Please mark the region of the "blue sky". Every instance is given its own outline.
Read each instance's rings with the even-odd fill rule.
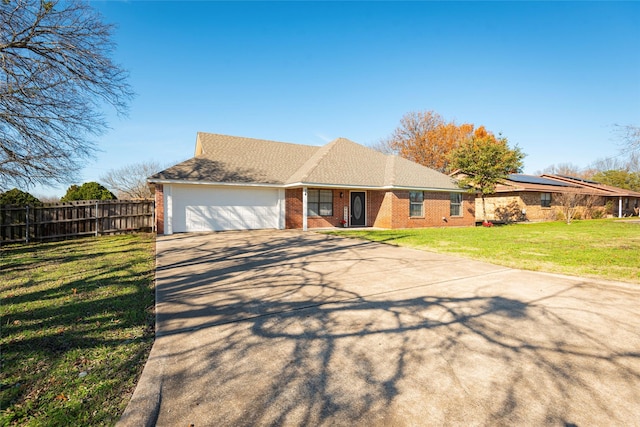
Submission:
[[[501,134],[525,151],[525,173],[533,173],[555,163],[572,163],[583,167],[600,158],[616,156],[618,148],[613,128],[614,123],[640,125],[640,2],[208,2],[92,1],[108,22],[117,24],[115,60],[130,72],[130,82],[137,94],[125,119],[108,113],[111,130],[96,141],[101,151],[82,173],[83,181],[99,180],[108,170],[150,159],[169,165],[193,156],[196,132],[201,131],[317,145],[342,136],[368,146],[393,132],[405,112],[432,110],[457,123],[472,123]],[[66,188],[45,191],[63,195]]]

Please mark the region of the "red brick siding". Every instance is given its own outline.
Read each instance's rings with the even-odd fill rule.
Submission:
[[[373,226],[381,228],[409,228],[443,226],[470,226],[475,224],[475,211],[474,196],[469,194],[463,194],[462,217],[450,217],[450,196],[449,192],[439,193],[424,192],[424,216],[419,218],[409,218],[409,191],[366,191],[366,220],[367,226]],[[308,228],[340,227],[345,205],[349,206],[351,193],[347,190],[333,190],[333,215],[329,217],[320,216],[308,217],[307,222]],[[287,189],[285,194],[286,204],[286,213],[285,228],[302,229],[302,189]],[[441,218],[446,217],[446,222]],[[339,194],[343,193],[342,199]]]
[[[308,216],[307,223],[308,228],[338,227],[342,227],[341,220],[343,219],[345,206],[349,206],[350,197],[349,190],[345,190],[333,189],[333,216]],[[286,212],[285,217],[285,228],[290,229],[300,229],[303,227],[302,220],[302,188],[288,189],[285,192],[285,206]],[[368,219],[368,223],[374,221],[376,205],[371,205],[367,197],[367,216],[374,219]],[[342,197],[339,196],[342,192]]]
[[[302,191],[301,187],[296,189],[285,189],[285,229],[301,229],[303,225],[302,222]]]
[[[409,217],[409,191],[393,191],[394,196],[392,204],[392,228],[412,228],[442,226],[470,226],[475,224],[475,213],[474,196],[470,194],[463,194],[463,202],[461,208],[462,215],[454,217],[450,216],[450,193],[446,192],[424,192],[423,213],[423,217]]]
[[[563,209],[559,199],[559,193],[552,193],[551,198],[551,207],[541,207],[541,192],[523,192],[506,192],[485,196],[485,202],[487,219],[493,221],[500,220],[495,212],[497,208],[505,207],[514,201],[517,202],[521,209],[526,209],[526,214],[525,218],[530,221],[552,221],[563,217],[562,213]],[[591,200],[592,204],[590,207],[583,205],[578,205],[578,210],[582,218],[588,218],[591,210],[604,210],[606,205],[606,199],[602,197],[596,197]],[[482,220],[483,213],[482,204],[482,199],[478,196],[476,203],[477,221]],[[613,210],[617,212],[617,199]]]
[[[307,220],[308,228],[337,227],[341,227],[340,221],[343,219],[344,211],[344,207],[349,205],[349,195],[348,191],[340,190],[333,190],[333,216],[309,216]],[[339,197],[342,192],[343,198]]]
[[[155,210],[156,232],[159,236],[164,234],[164,208],[163,185],[161,184],[155,184]]]
[[[391,207],[390,198],[386,198],[387,194],[392,194],[385,191],[367,191],[367,225],[383,228],[391,228]]]

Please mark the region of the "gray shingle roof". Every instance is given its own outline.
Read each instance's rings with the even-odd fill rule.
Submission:
[[[385,154],[343,138],[339,138],[321,147],[206,133],[198,133],[195,157],[158,173],[149,178],[150,182],[175,181],[238,184],[250,183],[288,186],[303,185],[328,186],[359,186],[369,188],[402,188],[460,190],[454,179],[439,172],[402,158]]]
[[[271,184],[284,184],[320,147],[302,145],[248,138],[206,133],[200,132],[197,137],[196,157],[173,166],[150,177],[150,181],[159,180],[173,180],[198,181],[222,183],[248,183]]]

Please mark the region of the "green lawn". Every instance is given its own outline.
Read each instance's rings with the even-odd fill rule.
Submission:
[[[152,346],[154,334],[154,235],[137,234],[28,245],[14,245],[0,248],[0,308],[1,322],[0,425],[43,426],[68,426],[113,425],[125,409]]]
[[[529,270],[553,272],[573,275],[603,278],[636,283],[640,283],[640,223],[615,220],[592,220],[588,221],[576,221],[569,225],[562,222],[530,223],[490,227],[408,229],[396,230],[336,231],[331,234],[355,237],[436,252],[454,254],[502,265]]]

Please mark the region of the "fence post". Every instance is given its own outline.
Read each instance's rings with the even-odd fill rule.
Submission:
[[[29,243],[29,217],[30,213],[29,209],[29,205],[26,205],[26,219],[25,224],[26,222],[25,233],[25,243]]]
[[[95,219],[96,217],[95,224],[95,234],[96,238],[99,234],[98,231],[99,224],[98,211],[98,201],[96,201],[95,206]]]

